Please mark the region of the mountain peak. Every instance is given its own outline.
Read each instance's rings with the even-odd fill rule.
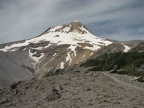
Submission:
[[[84,25],[80,22],[76,20],[74,21],[73,21],[69,24],[73,25],[73,24],[78,26],[82,26]]]
[[[92,34],[83,24],[76,20],[77,21],[74,21],[68,24],[60,25],[52,27],[51,27],[47,30],[43,33],[55,32],[68,33],[73,33],[71,32],[82,34]]]
[[[80,22],[77,20],[73,21],[76,22]]]

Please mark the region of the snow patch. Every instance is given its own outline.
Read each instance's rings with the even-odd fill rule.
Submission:
[[[93,51],[90,55],[91,57],[93,55]]]
[[[67,53],[66,62],[70,62],[72,60],[71,57],[70,52]]]
[[[45,48],[43,47],[39,47],[35,48],[31,48],[37,50],[41,50]]]
[[[54,53],[53,56],[56,56],[57,54],[58,53]]]
[[[14,52],[18,50],[18,48],[14,48],[10,50],[10,52]]]
[[[76,20],[74,22],[78,23],[80,21]]]
[[[37,63],[38,63],[41,58],[44,57],[44,53],[41,53],[41,56],[38,57],[32,55],[37,53],[35,52],[36,53],[31,53],[29,49],[29,57]]]
[[[1,49],[0,50],[3,50],[3,52],[13,51],[13,48],[17,48],[28,45],[29,44],[26,40],[24,43],[19,43],[13,44],[9,46],[5,46],[5,48]]]
[[[98,46],[94,45],[96,46],[90,47],[86,46],[82,48],[84,49],[88,49],[93,51],[97,50],[101,48],[102,47]]]
[[[64,69],[64,62],[61,62],[60,67],[60,69]]]
[[[48,31],[51,32],[55,32],[56,30],[61,28],[63,26],[58,25],[58,26],[53,27]]]
[[[78,45],[72,45],[67,49],[72,49],[70,50],[74,52],[74,58],[76,55],[76,51],[75,50]]]
[[[123,44],[123,46],[126,48],[122,51],[127,52],[131,49],[129,46]]]
[[[87,34],[91,34],[88,30],[83,27],[79,28],[83,30],[81,31],[85,31]]]
[[[25,48],[22,50],[25,51],[27,49]]]
[[[87,54],[84,54],[81,60],[82,62],[83,60],[86,55]]]
[[[44,49],[49,47],[50,46],[52,45],[50,44],[46,46],[45,45]]]
[[[62,30],[65,32],[68,32],[70,29],[70,27],[66,27]]]
[[[113,43],[109,41],[103,41],[104,45],[104,46],[108,46],[109,45]]]

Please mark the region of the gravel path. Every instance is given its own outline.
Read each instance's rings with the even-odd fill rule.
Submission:
[[[107,72],[103,72],[103,74],[111,78],[118,83],[129,87],[143,91],[144,91],[144,88],[143,88],[133,85],[126,83],[113,76],[111,76],[113,75]]]

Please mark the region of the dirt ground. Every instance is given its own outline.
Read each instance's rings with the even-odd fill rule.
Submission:
[[[144,83],[136,82],[138,81],[133,80],[133,77],[122,75],[112,74],[108,72],[90,72],[84,71],[86,72],[68,73],[64,74],[55,76],[52,76],[44,78],[38,80],[34,79],[29,81],[24,81],[11,87],[12,88],[2,89],[0,92],[0,108],[144,108]]]

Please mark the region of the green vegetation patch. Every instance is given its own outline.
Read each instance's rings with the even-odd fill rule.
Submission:
[[[107,71],[114,70],[111,72],[121,74],[125,74],[135,76],[144,77],[144,52],[130,52],[126,53],[122,52],[118,52],[118,53],[105,54],[98,57],[94,59],[90,59],[85,62],[86,63],[81,64],[81,66],[88,67],[93,67],[89,70],[92,71]],[[140,80],[142,81],[141,78]]]

